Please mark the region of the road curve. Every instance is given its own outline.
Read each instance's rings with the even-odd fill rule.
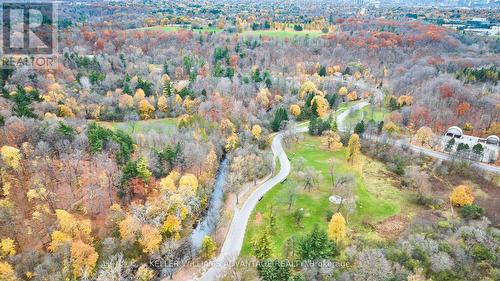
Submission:
[[[224,271],[235,262],[240,253],[242,246],[247,224],[253,210],[259,201],[267,192],[286,178],[290,172],[291,166],[287,156],[281,144],[283,133],[278,133],[274,138],[272,144],[272,150],[274,155],[279,159],[281,168],[278,174],[262,184],[259,188],[255,190],[245,202],[242,208],[235,211],[230,227],[223,245],[218,256],[212,263],[210,267],[198,280],[201,281],[213,281],[220,277]],[[449,160],[450,156],[444,153],[416,146],[400,140],[392,141],[392,145],[399,146],[408,145],[412,150],[438,159]],[[349,114],[350,110],[359,110],[370,104],[364,101],[339,114],[336,119],[338,127],[340,131],[345,131],[344,120]],[[487,171],[500,174],[500,168],[482,163],[473,163],[472,166]],[[307,127],[301,127],[294,130],[298,133],[309,131]],[[381,140],[378,136],[372,139],[380,141]]]
[[[210,268],[197,280],[204,281],[212,281],[220,277],[224,270],[228,268],[236,259],[239,255],[241,250],[248,221],[253,210],[261,198],[266,193],[276,185],[285,180],[290,172],[291,167],[290,163],[281,143],[283,137],[282,133],[278,133],[274,138],[272,144],[272,148],[273,154],[280,160],[280,169],[279,173],[264,183],[249,196],[241,209],[235,211],[229,230],[219,255],[213,262]],[[305,132],[309,129],[306,127],[302,127],[295,130],[298,133]]]

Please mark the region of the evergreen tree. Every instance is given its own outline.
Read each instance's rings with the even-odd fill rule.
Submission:
[[[142,157],[137,161],[136,166],[136,168],[138,175],[143,181],[147,183],[150,179],[152,175],[151,171],[148,169],[147,164],[146,158]]]
[[[301,260],[311,261],[320,260],[331,258],[338,254],[337,249],[335,243],[329,240],[326,230],[320,229],[318,225],[315,225],[311,233],[303,237],[299,240],[297,252],[300,259]]]
[[[281,126],[283,121],[287,121],[289,120],[287,111],[286,110],[282,108],[278,108],[276,112],[275,113],[274,119],[271,123],[271,128],[276,132],[280,130]]]
[[[447,143],[446,148],[445,146],[445,150],[449,152],[452,151],[453,148],[455,144],[455,138],[451,138]]]
[[[311,109],[311,115],[315,117],[319,117],[317,110],[318,106],[315,100],[312,104]]]
[[[291,272],[290,263],[284,262],[277,260],[265,260],[258,263],[257,268],[259,272],[260,277],[265,281],[276,281],[281,280],[288,281],[291,276]]]
[[[354,131],[356,134],[361,135],[365,132],[365,124],[363,120],[362,120],[356,124]]]
[[[323,77],[327,75],[326,68],[325,66],[321,66],[319,70],[318,75]]]
[[[257,259],[262,260],[270,258],[272,249],[270,236],[270,232],[267,228],[259,234],[255,238],[253,242],[254,254]]]

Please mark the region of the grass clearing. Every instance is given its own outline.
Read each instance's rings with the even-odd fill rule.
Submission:
[[[348,227],[352,236],[362,235],[367,238],[382,239],[372,228],[365,226],[364,222],[368,221],[373,224],[380,222],[387,218],[398,214],[403,215],[410,215],[416,207],[411,203],[411,193],[399,190],[396,186],[395,181],[382,163],[363,157],[359,162],[359,168],[353,167],[347,164],[347,153],[346,148],[336,152],[328,151],[321,148],[320,138],[316,137],[306,136],[303,142],[294,144],[287,152],[293,168],[300,156],[304,158],[306,167],[311,167],[322,173],[323,179],[319,181],[319,188],[309,192],[303,189],[303,183],[292,180],[291,176],[283,183],[278,185],[268,192],[255,208],[250,218],[245,235],[241,255],[246,256],[252,255],[252,238],[265,227],[268,212],[272,205],[276,219],[276,231],[272,237],[273,243],[273,256],[277,258],[283,257],[283,247],[287,239],[293,236],[300,236],[310,232],[316,223],[325,228],[328,223],[327,218],[328,212],[336,211],[336,205],[331,204],[328,199],[331,194],[331,182],[328,169],[328,161],[332,159],[335,163],[335,176],[342,175],[353,175],[355,179],[354,192],[357,198],[356,212],[348,217]],[[302,208],[305,215],[300,226],[294,224],[293,211]],[[294,185],[297,191],[297,195],[290,211],[287,204],[289,191]],[[258,225],[255,219],[258,212],[265,218]]]
[[[191,30],[194,32],[220,32],[223,30],[221,29],[209,27],[205,28],[200,28],[194,29],[189,26],[172,26],[166,25],[168,26],[157,26],[138,28],[134,30],[143,31],[155,31],[172,32],[180,30]]]
[[[124,131],[129,134],[145,134],[151,131],[151,130],[155,131],[159,134],[165,134],[169,135],[176,129],[177,125],[177,118],[165,118],[161,119],[144,120],[133,122],[98,122],[105,127],[115,130],[119,129]]]
[[[373,107],[370,105],[364,107],[360,110],[356,111],[353,113],[348,115],[345,120],[346,127],[353,127],[362,120],[364,120],[365,124],[373,120],[377,123],[386,119],[389,115],[389,110],[384,107]]]
[[[242,35],[247,36],[265,36],[279,38],[291,38],[297,36],[305,36],[307,35],[313,38],[314,38],[327,34],[317,30],[313,31],[305,30],[301,31],[287,30],[253,30],[251,31],[246,31],[242,33]]]

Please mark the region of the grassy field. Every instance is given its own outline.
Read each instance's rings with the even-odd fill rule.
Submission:
[[[349,127],[353,127],[360,121],[364,118],[365,123],[370,122],[368,121],[373,120],[378,123],[378,122],[386,120],[384,119],[389,116],[389,112],[387,108],[383,107],[377,107],[373,108],[369,105],[359,110],[354,113],[349,115],[345,120],[345,124]]]
[[[318,37],[325,34],[318,30],[319,31],[302,31],[286,30],[282,31],[278,30],[257,30],[253,31],[246,31],[241,34],[247,36],[253,35],[251,36],[265,36],[279,38],[290,38],[296,36],[303,36],[308,35],[311,37]]]
[[[366,227],[362,222],[366,221],[375,224],[391,216],[402,213],[408,214],[415,208],[411,202],[411,194],[399,190],[382,163],[363,157],[356,166],[361,168],[354,168],[346,163],[347,155],[345,149],[337,152],[322,150],[320,139],[316,137],[306,136],[304,141],[294,145],[287,151],[293,168],[298,158],[303,157],[306,161],[304,166],[313,168],[322,173],[323,178],[319,183],[319,188],[309,192],[303,189],[302,183],[290,179],[270,190],[257,205],[250,219],[245,236],[242,251],[244,257],[252,254],[251,241],[255,234],[262,230],[266,224],[268,211],[272,206],[277,221],[275,233],[272,237],[273,243],[273,256],[278,258],[282,256],[283,245],[288,238],[309,233],[316,223],[325,228],[328,224],[327,217],[328,213],[336,210],[336,205],[331,204],[328,199],[331,194],[331,182],[328,169],[328,161],[333,160],[335,164],[335,176],[342,175],[353,175],[355,179],[354,191],[356,196],[357,205],[355,213],[349,216],[348,227],[352,235],[363,235],[368,238],[381,239],[371,228]],[[296,226],[292,215],[293,211],[302,208],[304,209],[304,218],[301,226]],[[298,193],[290,211],[289,212],[287,203],[289,191],[294,185]],[[258,226],[255,220],[257,212],[263,215],[264,219]]]
[[[153,130],[160,134],[171,134],[173,130],[177,127],[177,118],[166,118],[162,119],[146,120],[134,122],[100,122],[100,124],[104,126],[115,130],[118,129],[122,130],[130,134],[138,134],[140,133],[145,134],[152,130]]]
[[[147,30],[154,31],[158,31],[171,32],[183,29],[191,30],[194,32],[218,32],[222,31],[222,29],[212,28],[192,29],[188,26],[151,26],[153,27],[149,27],[139,28],[135,30],[145,31],[149,31]]]
[[[279,38],[292,38],[296,36],[305,36],[307,35],[313,38],[315,38],[326,34],[318,30],[312,31],[277,30],[257,30],[253,31],[245,31],[239,35],[248,36],[265,36]],[[155,26],[151,27],[146,27],[134,29],[141,31],[149,31],[154,30],[158,31],[171,32],[183,29],[188,29],[194,32],[219,32],[223,31],[222,29],[214,28],[192,29],[188,26]]]

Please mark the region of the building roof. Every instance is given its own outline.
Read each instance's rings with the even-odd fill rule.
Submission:
[[[447,131],[447,133],[450,133],[456,135],[461,135],[459,136],[463,135],[463,133],[462,129],[457,126],[454,126],[450,127]]]

